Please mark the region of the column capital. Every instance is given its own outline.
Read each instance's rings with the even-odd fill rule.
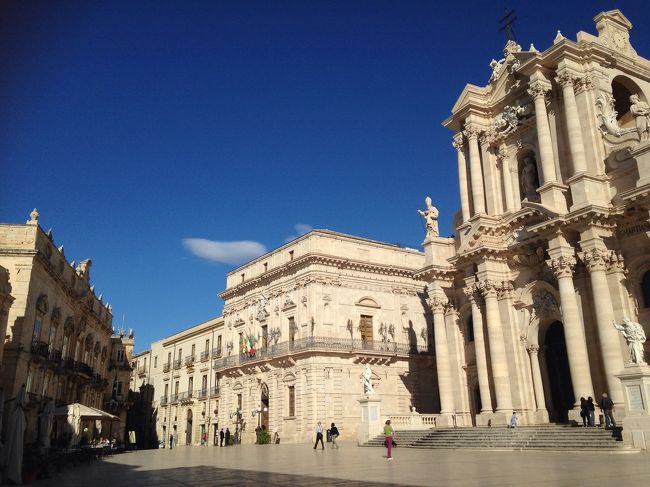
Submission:
[[[498,285],[497,290],[499,299],[506,299],[514,297],[514,286],[512,282],[513,281],[505,280]]]
[[[452,140],[452,144],[456,151],[461,152],[464,150],[464,146],[465,144],[462,132],[458,132],[453,136]]]
[[[434,313],[444,313],[445,309],[449,302],[445,297],[438,296],[428,297],[426,301],[433,314]]]
[[[483,127],[473,123],[465,124],[465,129],[462,134],[469,140],[478,140],[480,134],[484,131]]]
[[[612,273],[617,272],[621,272],[627,274],[628,270],[625,266],[625,262],[622,254],[612,251],[612,253],[609,260],[608,265],[607,271]]]
[[[527,91],[529,95],[531,95],[533,99],[546,98],[547,93],[551,91],[551,87],[550,83],[545,82],[538,80],[530,83]]]
[[[538,355],[538,353],[540,349],[539,345],[533,344],[531,344],[526,347],[526,348],[529,354],[529,355],[534,356]]]
[[[613,251],[599,248],[593,248],[579,253],[578,255],[580,259],[585,265],[585,266],[590,272],[602,270],[605,270],[611,261],[613,255],[614,255]]]
[[[581,93],[585,91],[590,91],[594,89],[594,84],[592,76],[589,74],[584,74],[583,76],[577,77],[574,86],[575,93],[577,94]]]
[[[577,262],[574,256],[566,255],[568,256],[561,256],[547,260],[547,265],[551,268],[555,275],[557,279],[564,277],[572,277],[573,273],[575,267]]]
[[[579,83],[580,77],[573,73],[567,70],[562,71],[558,73],[555,79],[556,83],[563,88],[570,86],[572,88]]]
[[[499,284],[498,282],[490,279],[484,279],[475,284],[478,292],[485,298],[492,297],[496,297]]]
[[[463,292],[471,303],[475,303],[477,301],[476,298],[475,294],[476,294],[475,284],[472,284],[462,289]]]

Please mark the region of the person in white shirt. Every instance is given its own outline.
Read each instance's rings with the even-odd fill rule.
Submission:
[[[318,442],[320,441],[323,451],[325,448],[324,449],[323,436],[323,430],[322,423],[319,421],[317,425],[316,432],[316,440],[315,444],[313,448],[317,449]]]

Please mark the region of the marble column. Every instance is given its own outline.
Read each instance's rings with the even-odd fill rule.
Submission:
[[[540,184],[543,185],[548,182],[553,182],[557,181],[551,133],[546,106],[546,95],[551,89],[550,84],[539,81],[531,82],[528,92],[533,98],[535,110],[535,116],[538,140],[538,148],[542,170],[542,174],[540,180]]]
[[[564,111],[568,134],[569,147],[573,164],[573,175],[587,171],[587,165],[584,144],[580,122],[580,113],[579,115],[574,88],[574,83],[577,78],[566,70],[556,77],[556,81],[562,88],[564,103]]]
[[[460,193],[462,217],[462,221],[465,222],[470,219],[469,192],[467,181],[467,167],[465,155],[465,148],[462,133],[456,133],[453,138],[453,145],[457,152],[459,185]]]
[[[591,376],[588,353],[584,328],[580,318],[573,280],[573,273],[576,263],[576,258],[567,255],[554,258],[546,262],[553,271],[557,279],[561,303],[561,307],[570,373],[574,392],[574,407],[579,407],[579,397],[594,397],[594,393]]]
[[[468,139],[470,160],[470,177],[472,189],[472,196],[474,211],[475,214],[480,213],[485,213],[485,199],[484,184],[478,140],[480,129],[473,125],[468,125],[465,131],[465,135]]]
[[[589,272],[592,291],[592,300],[595,312],[599,340],[607,383],[609,396],[615,404],[622,404],[624,399],[620,381],[616,376],[624,369],[624,363],[619,334],[612,324],[615,318],[610,292],[607,281],[606,268],[614,252],[603,248],[595,247],[584,251],[579,255]]]
[[[510,156],[508,151],[504,145],[499,150],[498,157],[501,162],[501,172],[504,189],[506,207],[506,211],[513,211],[515,208],[511,174],[510,167]]]
[[[435,296],[427,300],[433,315],[436,362],[441,409],[441,414],[453,414],[454,408],[453,392],[450,362],[445,320],[444,311],[447,300],[439,296]]]
[[[512,401],[507,356],[505,346],[501,320],[497,298],[497,283],[486,278],[478,283],[479,288],[484,298],[486,315],[491,363],[491,368],[496,398],[496,412],[506,412],[512,409]]]
[[[527,349],[530,359],[530,363],[532,374],[534,391],[537,410],[545,410],[546,408],[544,394],[543,384],[538,355],[539,351],[539,346],[535,345],[529,345]]]
[[[473,286],[463,290],[471,303],[475,353],[477,372],[482,408],[481,413],[493,413],[491,395],[490,391],[489,380],[485,342],[483,331],[483,318],[480,306],[477,300],[477,289]]]

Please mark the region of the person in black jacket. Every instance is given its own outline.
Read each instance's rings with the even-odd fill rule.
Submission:
[[[616,424],[612,414],[614,406],[613,401],[608,397],[607,393],[603,393],[600,406],[603,411],[606,427],[607,429],[616,427]]]
[[[589,426],[594,427],[595,427],[595,406],[593,398],[590,395],[587,400],[588,409],[589,415]]]
[[[331,423],[330,434],[331,439],[332,443],[332,449],[337,448],[335,449],[339,449],[339,447],[337,443],[336,442],[337,437],[339,436],[339,432],[336,426],[335,427],[335,423]]]
[[[222,427],[219,434],[220,444],[219,446],[222,447],[224,446],[224,441],[225,435],[224,430]]]
[[[587,401],[584,397],[580,397],[580,415],[582,419],[583,423],[583,427],[586,427],[589,415],[589,410]]]

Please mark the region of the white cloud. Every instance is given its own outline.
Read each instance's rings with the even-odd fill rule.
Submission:
[[[204,259],[229,264],[236,265],[241,264],[257,257],[267,252],[266,247],[261,243],[254,241],[215,241],[207,239],[197,238],[185,238],[182,245],[195,255]]]
[[[285,243],[295,239],[313,230],[313,228],[311,225],[302,223],[298,223],[293,226],[295,227],[294,228],[296,233],[293,235],[291,235],[285,239]]]

